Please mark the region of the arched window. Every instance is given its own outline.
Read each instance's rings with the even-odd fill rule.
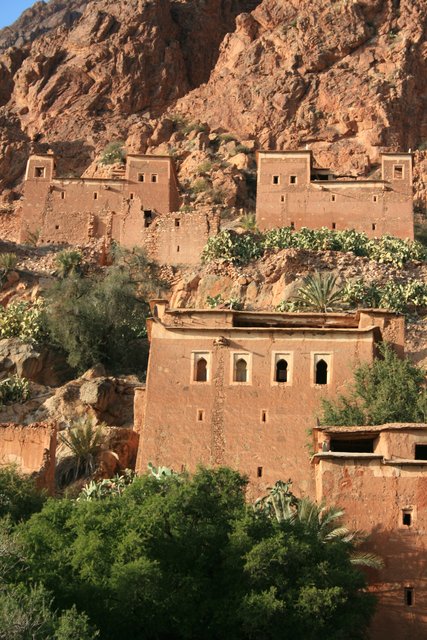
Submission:
[[[201,357],[197,360],[195,370],[195,381],[202,382],[206,382],[207,380],[207,361],[205,358]]]
[[[235,368],[235,381],[238,382],[247,382],[247,374],[248,376],[247,367],[247,363],[245,359],[244,358],[240,358],[236,361]]]
[[[322,385],[326,385],[328,382],[328,365],[326,361],[322,359],[321,359],[317,362],[316,367],[316,381],[315,379],[316,384]]]
[[[286,360],[282,359],[281,359],[277,361],[276,366],[276,372],[275,381],[281,383],[287,382],[288,380],[288,364]]]

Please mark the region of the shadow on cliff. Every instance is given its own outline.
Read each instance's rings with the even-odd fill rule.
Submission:
[[[56,161],[56,175],[59,177],[80,177],[94,159],[95,152],[94,147],[87,144],[86,140],[82,140],[66,141],[66,140],[50,142],[50,149],[54,152]]]

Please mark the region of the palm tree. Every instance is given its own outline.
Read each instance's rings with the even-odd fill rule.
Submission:
[[[66,454],[60,461],[56,469],[56,477],[58,486],[63,487],[83,477],[88,477],[95,471],[97,458],[105,441],[104,423],[95,427],[93,419],[88,416],[74,422],[66,432],[59,435],[59,439],[63,449]]]
[[[297,293],[292,300],[301,308],[323,313],[339,309],[342,305],[344,290],[337,287],[337,278],[332,274],[324,274],[317,272],[312,275],[307,276]]]
[[[254,506],[256,510],[261,510],[271,518],[275,518],[279,523],[287,522],[293,525],[299,523],[318,537],[319,541],[324,544],[338,541],[352,546],[350,557],[351,564],[379,569],[383,566],[383,560],[375,554],[355,550],[367,538],[360,531],[351,531],[346,527],[342,525],[341,521],[346,512],[342,509],[337,507],[327,507],[323,501],[319,505],[308,498],[297,499],[291,491],[292,481],[287,482],[278,481],[270,490],[269,494],[257,500]]]

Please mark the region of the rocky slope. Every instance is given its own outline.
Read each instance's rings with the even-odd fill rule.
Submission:
[[[183,182],[194,180],[197,168],[218,151],[218,134],[231,131],[247,152],[258,146],[288,148],[310,144],[320,165],[330,165],[341,173],[369,174],[374,169],[381,150],[424,148],[427,143],[427,123],[425,104],[427,96],[427,6],[424,0],[286,0],[144,0],[51,0],[48,4],[38,2],[10,28],[0,32],[0,142],[0,189],[18,185],[31,147],[41,151],[52,148],[60,158],[59,171],[81,173],[109,141],[122,138],[131,152],[171,151],[178,158]],[[254,159],[237,159],[237,174],[225,179],[223,191],[233,190]],[[421,210],[425,202],[425,163],[417,162],[416,195]],[[219,158],[217,183],[226,173],[227,153]],[[196,122],[208,123],[203,132],[194,130]],[[245,203],[246,193],[241,193],[236,204]]]

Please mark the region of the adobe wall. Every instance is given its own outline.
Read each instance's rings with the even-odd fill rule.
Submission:
[[[142,473],[149,462],[169,466],[179,471],[183,467],[193,471],[198,464],[229,465],[248,475],[250,482],[250,493],[255,497],[261,494],[278,479],[292,477],[297,493],[314,495],[314,482],[309,460],[309,429],[315,425],[322,398],[330,397],[345,390],[345,384],[352,376],[353,367],[359,362],[372,362],[375,338],[373,329],[340,331],[335,329],[314,330],[238,329],[215,328],[202,331],[203,321],[196,311],[194,328],[179,329],[179,317],[173,319],[177,326],[166,328],[159,322],[152,323],[150,357],[148,370],[144,427],[142,431],[137,468]],[[248,354],[250,361],[250,383],[233,383],[233,357],[238,353]],[[328,385],[316,385],[314,381],[314,359],[317,354],[326,354],[330,362],[330,380]],[[285,353],[290,365],[290,380],[285,385],[274,382],[274,358],[276,353]],[[206,383],[194,382],[194,353],[206,353],[209,361],[210,377]]]
[[[35,474],[36,484],[41,488],[45,488],[53,494],[55,486],[55,462],[57,438],[56,424],[50,422],[42,422],[28,425],[6,424],[0,424],[0,466],[6,466],[12,464],[16,465],[23,474]]]
[[[260,152],[258,158],[257,206],[256,214],[258,227],[262,230],[278,227],[291,226],[298,230],[302,227],[317,228],[325,227],[338,230],[353,228],[364,232],[370,237],[377,237],[386,234],[413,239],[412,166],[412,158],[410,154],[382,154],[382,180],[371,180],[333,179],[333,175],[326,180],[312,179],[312,159],[310,150],[303,152]],[[396,179],[394,167],[402,167],[402,172]]]
[[[379,571],[369,571],[370,588],[379,598],[378,609],[371,627],[370,637],[375,640],[424,640],[427,636],[427,584],[425,579],[427,543],[427,463],[403,463],[392,459],[385,462],[381,455],[375,459],[326,457],[317,461],[315,473],[318,499],[344,508],[346,526],[352,530],[362,530],[370,535],[366,548],[384,558],[385,567]],[[408,587],[415,589],[413,606],[406,606],[403,590]],[[402,511],[408,508],[412,510],[413,524],[409,527],[402,523]]]

